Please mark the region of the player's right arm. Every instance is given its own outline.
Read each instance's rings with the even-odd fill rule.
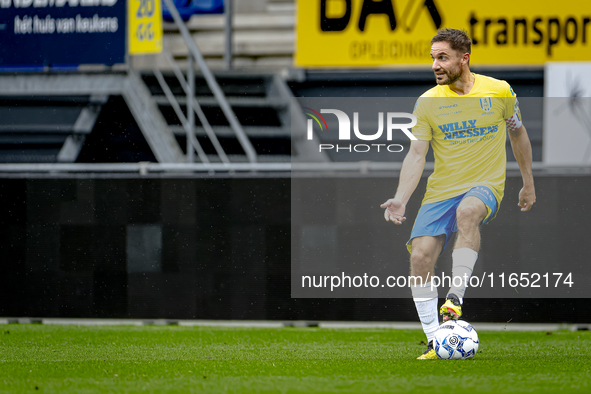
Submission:
[[[406,219],[404,216],[406,205],[417,186],[423,172],[427,154],[429,147],[429,140],[416,140],[411,142],[410,149],[404,160],[402,165],[398,187],[394,198],[388,200],[380,206],[385,209],[384,216],[386,221],[391,221],[398,225],[402,224]]]

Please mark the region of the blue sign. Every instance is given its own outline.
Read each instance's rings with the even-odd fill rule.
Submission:
[[[0,67],[21,66],[67,66],[83,64],[104,64],[109,65],[125,62],[126,4],[125,0],[0,0]]]
[[[184,21],[188,21],[193,14],[224,14],[224,0],[173,0],[174,3],[181,17]],[[172,22],[173,18],[164,1],[162,1],[163,11],[163,18],[165,21]]]

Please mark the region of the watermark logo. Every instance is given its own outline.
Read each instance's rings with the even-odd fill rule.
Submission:
[[[325,127],[328,132],[328,127],[326,122],[323,116],[319,113],[313,109],[306,107],[302,108],[306,110],[305,114],[313,118],[320,127],[321,131],[323,128],[322,124],[324,124]],[[307,135],[307,139],[312,141],[313,137],[313,129],[312,127],[313,125],[311,121],[313,120],[309,119],[308,122]],[[318,118],[322,119],[322,123],[321,123],[319,119]]]
[[[337,109],[320,109],[320,112],[308,107],[303,107],[305,114],[310,117],[307,122],[307,140],[314,140],[314,121],[319,127],[321,132],[328,131],[328,126],[326,121],[322,114],[330,114],[335,115],[338,123],[338,141],[350,141],[354,139],[365,141],[375,141],[383,138],[384,130],[386,131],[386,141],[392,141],[394,132],[398,130],[402,131],[411,141],[418,140],[409,130],[417,124],[417,119],[413,114],[401,112],[378,113],[378,129],[375,133],[367,134],[362,133],[359,127],[359,112],[354,112],[352,125],[349,117],[344,111]],[[343,150],[362,153],[367,152],[375,147],[379,153],[381,147],[385,147],[390,152],[401,152],[403,148],[401,144],[360,144],[345,146],[345,147],[333,144],[319,144],[319,151],[336,149],[336,151]],[[397,123],[397,119],[406,119],[411,121],[404,123]]]

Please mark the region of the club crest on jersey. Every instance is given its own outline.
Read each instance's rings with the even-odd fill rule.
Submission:
[[[490,111],[492,108],[492,101],[490,97],[486,97],[488,98],[480,98],[480,104],[481,108],[485,111]]]

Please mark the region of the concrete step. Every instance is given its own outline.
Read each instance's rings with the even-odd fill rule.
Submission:
[[[241,99],[252,98],[264,98],[267,94],[267,88],[265,84],[269,82],[263,77],[246,77],[230,78],[218,77],[217,81],[225,95],[228,99],[235,98]],[[176,76],[168,72],[164,74],[164,78],[172,93],[179,96],[185,96],[186,94]],[[164,94],[156,78],[151,74],[146,73],[142,77],[142,79],[149,89],[151,94],[155,96],[160,96]],[[211,91],[204,78],[198,75],[195,79],[195,95],[213,98],[213,94]]]
[[[234,34],[232,45],[233,56],[237,57],[262,56],[291,56],[294,52],[295,32],[291,31],[275,30],[270,32],[257,30],[258,31],[247,31]],[[224,56],[225,44],[224,32],[213,32],[193,33],[192,37],[204,57],[220,56]],[[164,46],[171,52],[174,57],[187,56],[188,50],[185,41],[181,35],[164,35]]]
[[[62,146],[65,141],[68,135],[64,135],[52,133],[35,134],[31,133],[29,134],[25,134],[21,133],[17,135],[14,133],[0,133],[0,145],[7,146],[41,145],[54,144]]]
[[[267,12],[263,12],[244,14],[235,14],[233,18],[232,49],[233,53],[232,68],[239,69],[269,71],[284,71],[293,66],[293,54],[295,50],[295,3],[291,1],[279,1],[268,4]],[[225,35],[224,31],[225,15],[194,15],[186,24],[197,46],[205,58],[208,67],[215,70],[225,69],[225,63],[223,57],[225,49]],[[183,69],[187,66],[186,60],[188,53],[185,43],[175,23],[163,23],[164,34],[163,38],[164,48],[172,53],[175,59]],[[133,67],[142,70],[147,70],[156,67],[162,70],[171,70],[170,66],[164,55],[131,56]]]
[[[0,106],[0,125],[13,126],[25,125],[26,126],[35,124],[52,127],[70,123],[74,123],[82,111],[83,107],[78,105],[72,106],[56,106],[49,102],[45,105],[35,102],[32,106],[26,102],[16,102],[9,106]]]
[[[271,155],[259,154],[257,158],[259,163],[276,163],[278,162],[287,163],[291,162],[291,155]],[[244,155],[228,155],[228,160],[232,163],[248,163],[248,158]],[[208,160],[213,163],[221,163],[221,161],[217,155],[207,155]],[[197,154],[195,157],[198,158]]]
[[[258,126],[241,126],[248,137],[279,138],[290,138],[291,134],[290,130],[285,128]],[[213,129],[217,137],[230,138],[235,138],[236,135],[230,126],[212,126]],[[186,136],[186,131],[183,126],[175,125],[168,126],[175,136]],[[207,135],[204,128],[200,126],[194,126],[195,134],[199,137],[206,137]]]
[[[53,148],[33,148],[29,149],[25,148],[21,149],[6,149],[8,150],[0,149],[0,163],[55,163],[61,147],[56,146]]]
[[[275,29],[286,30],[293,30],[295,26],[295,14],[288,11],[280,11],[274,12],[272,11],[268,13],[235,14],[233,18],[233,27],[234,31],[253,30],[271,30]],[[225,26],[225,15],[193,15],[186,25],[190,31],[212,31],[219,30],[223,31]],[[165,34],[172,32],[178,32],[177,26],[173,23],[163,22],[163,30]]]
[[[295,15],[296,9],[295,0],[274,0],[267,2],[267,12],[272,13],[287,13]]]
[[[70,124],[24,124],[4,125],[0,125],[0,133],[5,134],[33,134],[38,133],[57,134],[61,134],[68,135],[74,133],[74,123]]]
[[[237,97],[228,97],[227,100],[232,107],[248,107],[246,108],[269,107],[279,109],[285,108],[285,104],[276,101],[272,101],[266,98],[250,97],[243,98]],[[196,98],[199,104],[203,107],[219,107],[219,104],[215,98],[211,97],[205,97],[201,96]],[[161,106],[166,106],[171,105],[166,96],[155,95],[153,97],[156,103]],[[185,106],[187,102],[186,96],[175,95],[175,98],[180,105]]]
[[[258,57],[234,57],[232,64],[234,69],[264,72],[276,72],[279,70],[285,70],[293,66],[293,58],[291,54],[289,55],[257,56]],[[157,68],[163,71],[171,71],[172,67],[165,57],[161,55],[149,55],[145,56],[133,56],[131,59],[133,67],[139,70],[149,70]],[[205,58],[205,62],[208,67],[213,70],[223,70],[225,67],[225,61],[221,55],[214,57],[209,57]],[[176,56],[176,62],[181,69],[188,69],[188,61],[186,56]]]

